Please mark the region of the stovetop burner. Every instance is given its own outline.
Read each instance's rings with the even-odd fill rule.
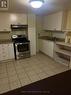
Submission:
[[[29,42],[29,40],[27,39],[28,38],[23,35],[17,35],[16,38],[13,38],[12,36],[12,41],[15,43],[20,43]]]
[[[30,41],[24,38],[23,39],[19,38],[21,39],[15,39],[14,42],[17,43],[23,43],[28,42]]]

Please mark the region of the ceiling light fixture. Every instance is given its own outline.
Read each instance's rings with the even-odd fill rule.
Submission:
[[[30,0],[29,2],[33,8],[39,8],[43,5],[44,1],[45,0]]]

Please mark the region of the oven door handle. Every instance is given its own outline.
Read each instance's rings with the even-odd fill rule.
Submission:
[[[24,43],[19,43],[19,45],[22,45]]]

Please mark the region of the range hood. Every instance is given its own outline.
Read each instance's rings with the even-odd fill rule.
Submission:
[[[19,30],[23,30],[28,29],[28,25],[18,24],[11,24],[11,30],[16,30],[14,31]]]

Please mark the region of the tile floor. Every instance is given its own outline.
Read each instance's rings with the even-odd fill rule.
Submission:
[[[1,62],[0,63],[0,94],[8,91],[11,90],[15,89],[20,87],[31,83],[45,78],[48,77],[49,77],[58,73],[68,70],[68,67],[65,66],[61,64],[57,63],[52,59],[45,55],[41,53],[36,54],[38,55],[32,57],[20,60],[15,61]]]

